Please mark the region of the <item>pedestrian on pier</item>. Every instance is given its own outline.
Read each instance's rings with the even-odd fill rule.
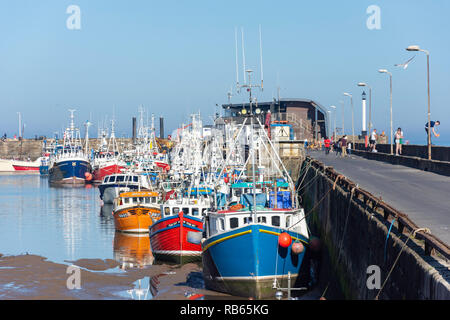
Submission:
[[[325,137],[324,142],[325,150],[325,154],[327,154],[328,155],[330,151],[330,147],[331,141],[328,137]]]
[[[436,121],[430,121],[431,133],[434,134],[435,137],[439,137],[441,135],[437,133],[436,134],[435,127],[436,127],[440,125],[440,121],[438,120]],[[425,125],[425,130],[427,134],[427,141],[428,139],[428,121]],[[431,134],[430,137],[430,141],[432,137],[432,135]],[[431,144],[431,141],[430,142]]]
[[[347,155],[347,137],[348,136],[344,135],[341,141],[341,151],[342,157],[346,157]]]
[[[403,137],[403,133],[401,129],[402,128],[398,128],[396,132],[395,133],[395,140],[394,140],[396,147],[396,154],[397,156],[402,154],[402,149]]]
[[[369,139],[369,143],[370,151],[372,151],[372,153],[375,149],[377,137],[378,137],[376,131],[378,130],[374,129],[373,130],[371,134]]]

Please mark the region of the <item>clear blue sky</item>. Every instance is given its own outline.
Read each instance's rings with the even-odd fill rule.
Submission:
[[[353,93],[355,109],[355,132],[361,131],[361,89],[355,85],[362,80],[373,87],[373,122],[378,131],[389,129],[389,77],[376,71],[380,68],[386,68],[393,73],[394,93],[393,97],[394,127],[401,126],[408,140],[425,143],[424,125],[427,120],[426,55],[419,52],[406,71],[393,65],[407,60],[415,54],[404,50],[408,45],[417,44],[431,52],[431,97],[432,120],[441,119],[439,144],[450,142],[450,120],[448,106],[450,83],[449,0],[420,1],[416,0],[268,1],[213,1],[207,0],[173,1],[39,0],[5,0],[0,3],[0,105],[1,109],[0,130],[11,136],[18,132],[18,110],[22,113],[26,125],[25,136],[49,135],[68,124],[69,108],[77,108],[76,119],[79,126],[92,116],[91,135],[96,135],[98,122],[107,115],[110,119],[114,105],[118,135],[131,134],[131,117],[136,116],[140,103],[157,117],[165,116],[167,133],[183,122],[187,123],[189,114],[200,110],[206,121],[216,110],[215,105],[227,102],[227,92],[235,80],[234,29],[243,26],[245,31],[247,65],[258,71],[259,59],[258,24],[262,25],[265,91],[258,94],[259,100],[269,100],[276,95],[277,83],[281,88],[281,96],[285,98],[307,98],[315,100],[324,106],[337,105],[337,126],[341,125],[341,100],[346,101],[345,128],[351,129],[351,116],[349,99],[341,95],[345,91]],[[373,4],[381,7],[381,30],[370,30],[366,27],[367,7]],[[81,10],[81,30],[68,30],[65,24],[69,16],[65,11],[69,5],[78,5]],[[234,96],[232,102],[240,102],[246,97]]]

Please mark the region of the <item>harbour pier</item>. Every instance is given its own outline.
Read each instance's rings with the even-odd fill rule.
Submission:
[[[333,154],[326,155],[319,151],[310,151],[303,162],[299,178],[298,189],[312,232],[322,240],[322,251],[320,259],[320,288],[327,292],[326,298],[368,299],[450,299],[450,246],[450,223],[448,195],[450,190],[449,177],[401,165],[396,165],[352,155],[344,159]],[[381,275],[379,283],[371,284],[371,271],[378,269]]]

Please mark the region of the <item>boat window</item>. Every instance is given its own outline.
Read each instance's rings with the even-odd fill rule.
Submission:
[[[127,204],[128,204],[130,199],[128,198],[124,198],[124,203]]]
[[[144,198],[143,197],[139,197],[139,199],[138,197],[139,203],[144,203]]]
[[[170,215],[170,208],[169,207],[165,207],[164,210],[165,215],[168,215],[166,216]]]
[[[117,176],[117,177],[116,181],[119,182],[123,182],[124,180],[124,176]]]
[[[272,216],[271,220],[272,226],[278,226],[279,228],[280,224],[280,217],[278,216]]]
[[[235,217],[234,218],[230,218],[230,228],[233,229],[239,227],[239,219]]]
[[[180,209],[178,207],[174,207],[172,212],[173,212],[174,215],[179,213]]]
[[[189,214],[189,210],[190,212],[189,208],[182,208],[183,213],[185,214]]]
[[[138,202],[138,198],[133,198],[133,203],[137,203]]]
[[[198,216],[199,214],[199,209],[197,208],[192,208],[192,215],[194,216]]]
[[[244,224],[247,224],[252,223],[252,218],[250,217],[245,217],[244,220]]]
[[[152,203],[157,203],[157,198],[155,197],[150,198],[152,199]]]
[[[130,178],[132,177],[129,176],[124,177],[126,178],[125,181],[130,181]]]
[[[133,180],[134,182],[138,182],[138,177],[137,176],[133,176]]]
[[[258,223],[266,223],[266,217],[258,217]]]
[[[116,178],[116,176],[113,176],[109,177],[109,182],[115,182]]]
[[[206,216],[207,212],[207,209],[202,209],[202,216]]]
[[[224,222],[224,218],[220,218],[218,219],[219,225],[218,229],[222,231],[225,230]]]
[[[289,227],[290,226],[291,216],[286,216],[286,227]]]
[[[148,204],[152,203],[151,202],[151,198],[147,197],[145,199],[145,203]]]

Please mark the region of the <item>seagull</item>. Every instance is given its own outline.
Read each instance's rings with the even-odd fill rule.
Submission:
[[[407,69],[409,63],[413,60],[415,56],[413,56],[413,57],[404,63],[402,64],[396,64],[393,66],[400,66],[404,68],[405,69]]]

